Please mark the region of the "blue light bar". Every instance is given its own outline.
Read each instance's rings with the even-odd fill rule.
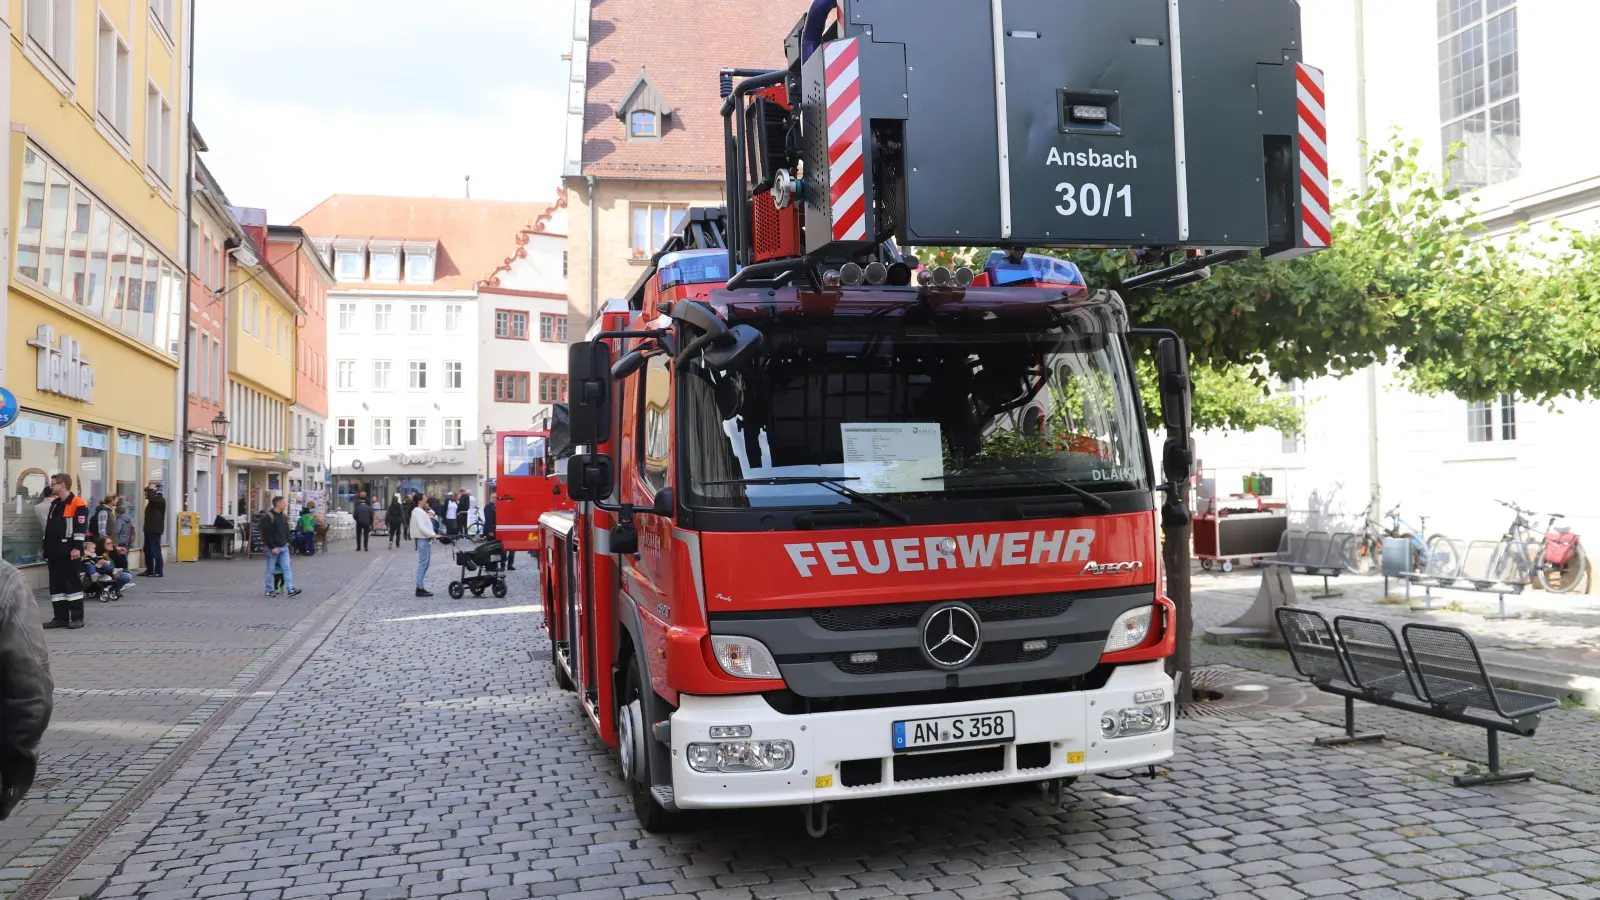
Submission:
[[[692,284],[725,283],[729,279],[728,266],[728,254],[726,250],[708,249],[704,250],[687,250],[664,255],[659,262],[659,287],[663,290],[679,285]]]
[[[1021,264],[1014,264],[1007,261],[1003,251],[993,251],[988,259],[986,268],[994,286],[1004,286],[1027,282],[1033,282],[1086,287],[1086,282],[1079,268],[1072,262],[1040,254],[1026,253]]]

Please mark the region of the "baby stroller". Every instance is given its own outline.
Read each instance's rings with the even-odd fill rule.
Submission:
[[[503,543],[494,539],[472,541],[477,545],[468,549],[455,551],[455,560],[461,568],[461,579],[450,582],[447,588],[448,595],[453,599],[461,599],[469,589],[475,597],[481,597],[487,591],[491,591],[496,599],[504,598],[508,592],[504,571],[505,557]]]
[[[85,600],[98,600],[102,602],[116,601],[122,599],[122,586],[114,576],[95,572],[86,572],[80,577]]]

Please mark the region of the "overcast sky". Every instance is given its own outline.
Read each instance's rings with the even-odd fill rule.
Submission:
[[[559,182],[565,99],[573,0],[269,0],[197,0],[195,123],[210,148],[204,159],[233,204],[266,208],[273,223],[289,223],[334,192],[463,197],[463,176],[470,174],[472,197],[543,201],[554,197]]]

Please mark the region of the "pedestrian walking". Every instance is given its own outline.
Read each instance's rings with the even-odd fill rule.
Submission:
[[[115,524],[115,539],[118,544],[126,548],[134,547],[136,533],[134,516],[126,505],[119,501],[115,508],[116,515]]]
[[[142,576],[158,578],[164,577],[164,563],[161,547],[161,539],[164,529],[166,510],[166,500],[156,485],[152,484],[145,488],[146,503],[143,526],[144,540],[145,570]]]
[[[457,516],[458,512],[458,502],[455,493],[447,493],[445,501],[445,507],[443,515],[444,521],[444,531],[447,536],[454,537],[458,534]]]
[[[437,519],[427,504],[423,495],[419,494],[414,498],[414,506],[411,514],[410,529],[416,541],[417,557],[416,597],[433,597],[431,593],[424,588],[425,577],[431,562],[432,542],[439,536],[435,526]]]
[[[400,494],[395,494],[386,510],[385,520],[391,548],[400,546],[406,515],[401,503]]]
[[[265,583],[267,596],[276,596],[273,577],[276,572],[281,572],[288,596],[300,595],[301,590],[295,587],[293,580],[290,547],[291,526],[286,513],[286,502],[283,496],[273,498],[271,511],[262,516],[262,542],[267,556]]]
[[[76,562],[81,555],[81,548],[87,536],[89,511],[86,503],[71,491],[71,476],[58,473],[51,477],[50,488],[54,498],[47,513],[42,554],[46,559],[53,618],[43,628],[82,628],[84,599],[81,565]]]
[[[0,820],[6,819],[22,800],[35,780],[39,745],[52,714],[54,685],[49,670],[47,647],[33,593],[22,574],[8,563],[0,561],[0,708],[4,713],[0,718]]]
[[[497,496],[490,494],[487,502],[482,509],[484,534],[488,540],[497,540]],[[506,565],[507,571],[515,571],[515,550],[506,551]]]
[[[373,528],[374,512],[365,493],[359,493],[352,511],[355,526],[356,546],[357,551],[370,551],[370,535]]]

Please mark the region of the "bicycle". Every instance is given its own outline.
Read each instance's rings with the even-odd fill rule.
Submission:
[[[1537,579],[1539,586],[1547,592],[1561,594],[1572,592],[1588,575],[1587,557],[1578,535],[1572,533],[1570,528],[1555,526],[1558,520],[1566,517],[1562,514],[1548,514],[1548,520],[1541,537],[1536,538],[1531,517],[1541,515],[1510,502],[1495,500],[1514,512],[1514,519],[1494,557],[1491,572],[1504,572],[1507,565],[1516,567],[1511,576],[1529,580]],[[1536,554],[1530,549],[1536,542],[1539,548]]]
[[[1406,538],[1411,547],[1409,571],[1425,571],[1432,547],[1437,543],[1449,543],[1440,535],[1433,535],[1425,542],[1422,535],[1426,532],[1427,517],[1419,517],[1420,528],[1398,517],[1399,504],[1383,515],[1390,523],[1388,528],[1382,530],[1369,514],[1373,506],[1370,502],[1360,515],[1363,530],[1350,544],[1347,556],[1347,567],[1353,574],[1368,575],[1377,567],[1382,555],[1384,539]]]

